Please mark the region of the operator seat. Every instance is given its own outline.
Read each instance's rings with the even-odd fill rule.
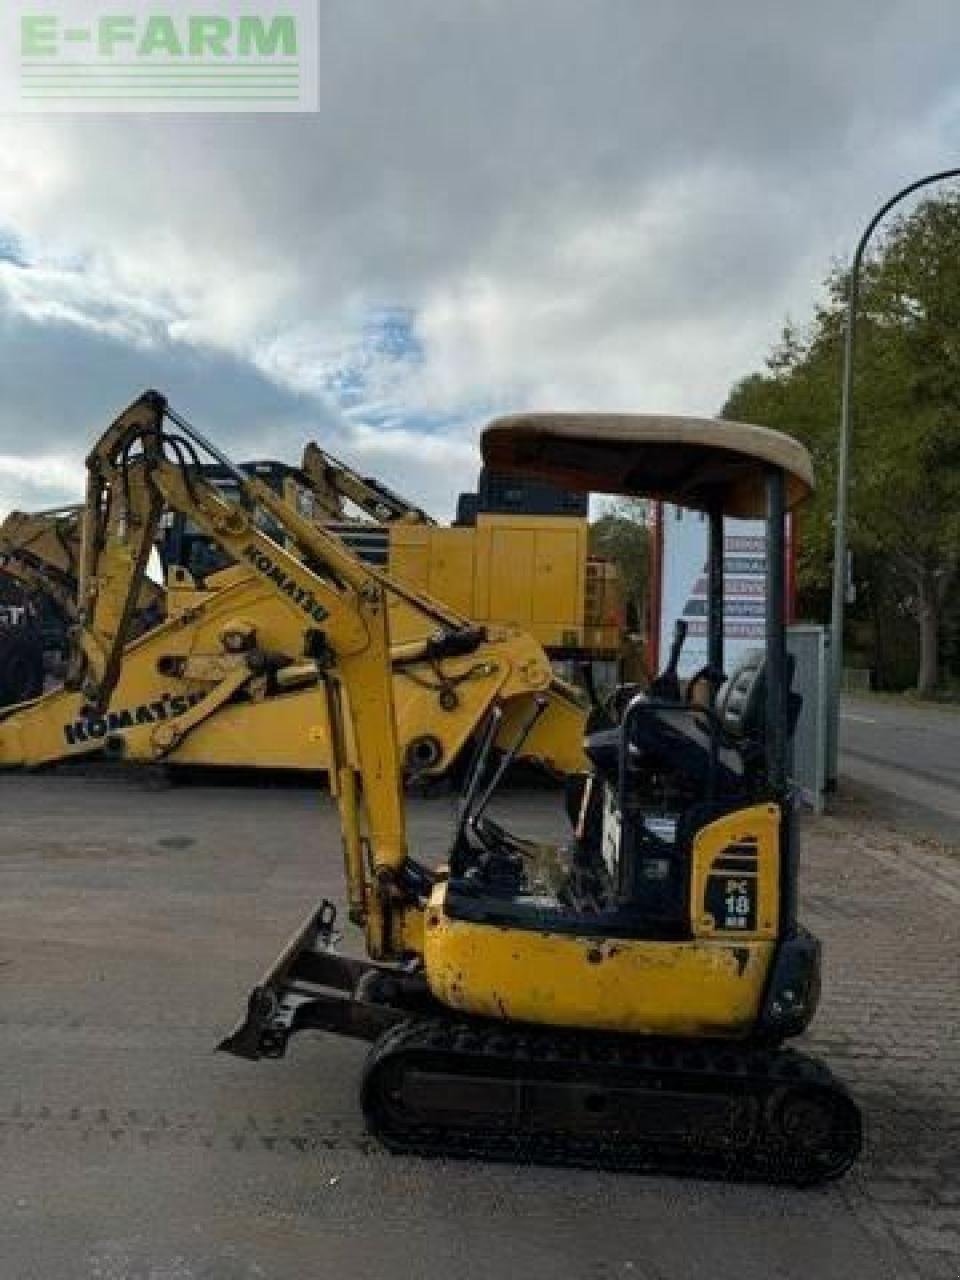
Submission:
[[[715,713],[719,726],[716,772],[717,793],[722,796],[741,796],[750,786],[754,765],[761,758],[765,694],[765,654],[760,648],[745,652],[731,676],[723,683],[715,699]],[[677,705],[677,709],[659,707],[634,717],[631,730],[630,767],[648,771],[659,770],[682,774],[695,788],[706,791],[710,773],[711,731],[709,719],[694,707]],[[587,734],[585,752],[600,774],[615,787],[618,780],[622,726]],[[792,734],[803,701],[798,694],[788,694],[788,734]],[[796,668],[793,656],[787,655],[787,676],[788,690]]]

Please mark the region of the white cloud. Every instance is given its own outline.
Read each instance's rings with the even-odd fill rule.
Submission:
[[[26,430],[44,447],[83,451],[93,431],[147,383],[160,383],[181,408],[234,451],[297,455],[303,439],[316,431],[422,501],[449,511],[463,470],[476,471],[471,442],[484,415],[517,405],[715,412],[732,382],[757,364],[788,313],[803,317],[832,258],[846,253],[877,200],[917,173],[950,161],[960,140],[954,57],[960,14],[944,0],[773,5],[744,0],[713,8],[687,0],[668,6],[630,0],[470,0],[453,7],[438,0],[328,0],[321,51],[321,108],[315,117],[113,117],[0,119],[0,229],[21,241],[30,268],[0,261],[0,329],[12,358],[0,367],[0,445],[16,456]],[[416,350],[390,351],[369,342],[370,317],[391,306],[408,309]],[[73,408],[65,425],[57,400]]]
[[[74,502],[81,496],[84,480],[81,460],[58,455],[38,457],[4,453],[0,455],[0,519],[13,509],[32,511]]]
[[[27,266],[0,260],[0,298],[12,312],[28,322],[79,327],[138,346],[151,345],[169,332],[176,313],[170,303],[157,296],[152,297],[124,290],[90,263],[68,266],[35,264]]]

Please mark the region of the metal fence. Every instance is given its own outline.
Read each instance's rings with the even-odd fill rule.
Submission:
[[[795,657],[795,668],[792,687],[804,700],[790,748],[790,776],[802,802],[816,813],[823,812],[828,783],[829,763],[829,628],[821,625],[797,624],[787,628],[788,651]]]

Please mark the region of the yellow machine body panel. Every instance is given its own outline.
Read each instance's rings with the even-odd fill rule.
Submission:
[[[726,816],[703,828],[694,841],[689,939],[669,940],[569,934],[494,922],[459,919],[447,909],[448,882],[442,880],[434,888],[425,918],[424,959],[429,989],[442,1003],[464,1013],[519,1022],[662,1036],[739,1038],[749,1035],[756,1023],[775,951],[778,917],[779,808],[762,804]]]
[[[475,583],[477,568],[477,547],[476,530],[469,528],[401,524],[389,527],[389,574],[397,581],[438,601],[481,625],[490,619],[476,615]],[[521,619],[517,619],[515,625],[522,625]]]
[[[429,583],[431,546],[428,526],[400,524],[390,530],[388,568],[390,575],[418,592],[427,592]],[[469,579],[472,594],[472,567]]]
[[[473,584],[474,570],[475,543],[472,530],[464,528],[439,529],[431,526],[420,526],[431,534],[428,578],[424,586],[425,593],[475,621],[481,621],[473,616],[474,598]],[[522,619],[511,620],[515,626],[522,626]]]
[[[531,625],[535,615],[556,615],[556,604],[551,583],[547,601],[535,598],[540,585],[535,582],[537,534],[524,531],[519,537],[516,530],[488,526],[478,530],[479,556],[478,570],[475,584],[476,610],[489,620],[501,622],[514,615],[520,625]],[[576,602],[570,600],[562,603],[572,632]]]
[[[483,625],[520,627],[535,637],[550,653],[576,652],[614,658],[620,650],[623,630],[623,592],[619,573],[611,563],[591,560],[588,555],[589,526],[586,519],[568,517],[480,514],[474,527],[393,524],[389,530],[389,572],[396,580],[427,595]]]
[[[426,920],[424,953],[430,991],[445,1005],[465,1013],[511,1021],[662,1036],[746,1036],[755,1024],[774,949],[773,942],[699,939],[688,942],[666,942],[560,935],[450,919],[443,912],[444,885],[436,888]]]
[[[562,528],[553,530],[542,530],[537,533],[534,542],[534,624],[563,625],[563,603],[571,598],[577,601],[577,616],[585,622],[586,588],[586,560],[583,554],[584,543],[579,529]]]
[[[780,880],[779,864],[781,812],[777,804],[762,804],[726,815],[699,830],[693,842],[691,877],[691,933],[706,938],[743,936],[764,940],[776,938],[778,929]]]
[[[582,648],[585,616],[588,521],[561,517],[479,515],[476,529],[478,556],[475,590],[475,610],[491,622],[502,624],[511,620],[530,629],[547,649]]]
[[[213,718],[199,725],[179,743],[169,758],[171,763],[179,765],[209,766],[212,762],[221,768],[262,768],[284,770],[327,770],[330,763],[330,732],[325,698],[319,690],[308,690],[254,703],[232,703],[225,706]]]

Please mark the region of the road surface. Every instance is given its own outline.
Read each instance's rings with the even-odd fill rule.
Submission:
[[[951,841],[960,842],[960,709],[916,706],[894,699],[846,697],[842,702],[840,721],[840,774],[868,791],[882,815]]]

